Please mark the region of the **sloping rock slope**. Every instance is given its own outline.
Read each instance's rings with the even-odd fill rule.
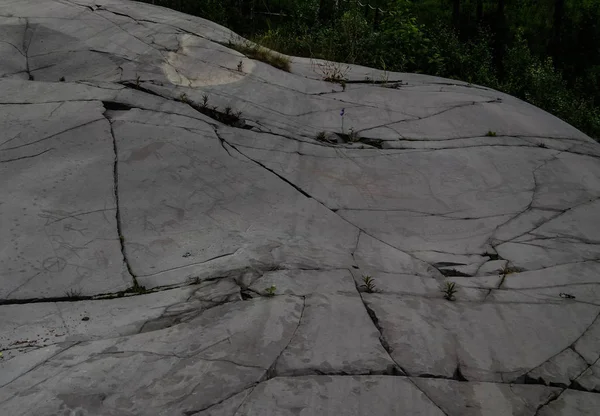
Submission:
[[[294,58],[289,73],[250,59],[224,45],[240,41],[232,32],[211,22],[147,4],[113,0],[0,0],[0,389],[0,415],[183,415],[595,415],[600,407],[600,146],[581,132],[537,108],[499,92],[458,81]],[[345,86],[323,80],[330,71],[341,71],[348,80]],[[447,282],[456,283],[455,301],[446,300],[439,288]]]

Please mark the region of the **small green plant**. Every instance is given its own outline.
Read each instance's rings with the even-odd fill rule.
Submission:
[[[265,291],[267,296],[271,297],[275,296],[276,292],[276,286],[274,285],[271,286],[265,289]]]
[[[191,101],[188,97],[186,93],[181,93],[179,98],[181,99],[179,100],[185,103],[190,103]]]
[[[65,82],[65,77],[63,76],[58,80],[61,82]]]
[[[208,100],[209,98],[207,94],[203,94],[202,99],[202,107],[205,108],[208,106]]]
[[[233,112],[231,107],[230,106],[226,106],[228,107],[225,107],[224,111],[225,115],[229,116],[233,115]]]
[[[346,80],[341,80],[340,83],[341,86],[343,91],[347,90],[346,89],[347,83],[346,85]]]
[[[74,289],[70,289],[65,292],[65,296],[70,299],[79,299],[81,296],[81,291],[79,290]]]
[[[369,275],[363,275],[362,279],[363,283],[361,286],[367,293],[373,293],[376,291],[376,287],[374,283],[374,279]]]
[[[445,300],[453,301],[458,290],[456,287],[456,283],[455,282],[447,281],[442,286],[441,291],[444,295]]]
[[[325,131],[322,131],[317,134],[316,139],[318,141],[325,141],[327,140],[327,136]]]
[[[383,70],[383,72],[380,77],[380,80],[383,85],[386,86],[389,80],[389,72],[387,71],[385,62],[383,58],[381,58],[381,66]]]
[[[136,86],[139,87],[140,85],[140,76],[136,74]]]
[[[239,72],[243,72],[243,62],[244,61],[240,60],[237,66],[237,69]]]
[[[497,136],[496,132],[490,130],[490,132],[489,130],[486,134],[487,137],[495,137]]]
[[[539,144],[538,142],[538,147],[546,149],[547,147],[547,145],[545,143],[541,142]]]

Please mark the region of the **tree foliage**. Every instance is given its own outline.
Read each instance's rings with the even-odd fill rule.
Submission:
[[[423,73],[458,79],[498,89],[526,100],[560,117],[594,137],[600,138],[600,0],[359,0],[289,0],[144,0],[155,4],[170,7],[224,24],[239,33],[275,50],[293,55],[321,58],[382,68],[389,70]]]

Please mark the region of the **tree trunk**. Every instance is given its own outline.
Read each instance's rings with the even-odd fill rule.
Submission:
[[[331,16],[330,17],[329,13],[330,7],[329,9],[328,5],[330,2],[330,0],[320,0],[319,5],[319,19],[321,22],[325,22],[329,20]]]
[[[565,9],[565,0],[554,0],[554,9],[553,22],[552,33],[550,43],[550,55],[555,59],[560,56],[561,48],[561,35],[564,21]]]
[[[497,68],[499,68],[499,72],[502,73],[503,69],[502,63],[504,58],[507,41],[507,29],[505,13],[505,0],[498,0],[496,14],[495,28],[494,51],[494,63]]]
[[[452,24],[455,29],[457,30],[459,29],[460,21],[460,0],[453,0],[452,20]]]

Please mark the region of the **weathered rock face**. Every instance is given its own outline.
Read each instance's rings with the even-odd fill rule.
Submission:
[[[590,138],[547,113],[507,95],[465,83],[420,75],[388,73],[355,66],[341,67],[349,80],[345,87],[323,81],[323,73],[336,65],[293,57],[290,74],[249,58],[223,45],[238,38],[227,29],[207,21],[146,4],[113,0],[18,0],[0,6],[0,193],[0,414],[5,415],[427,415],[596,415],[600,400],[600,147]],[[439,288],[447,281],[457,284],[453,302],[445,299]]]

